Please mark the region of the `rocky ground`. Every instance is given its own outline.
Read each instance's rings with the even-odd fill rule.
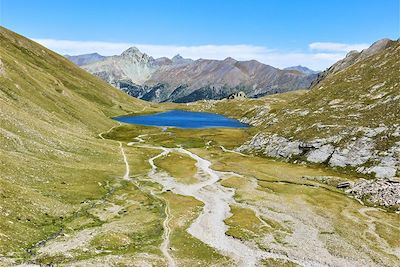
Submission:
[[[349,188],[346,192],[356,196],[359,199],[365,200],[371,203],[375,203],[385,207],[396,209],[400,210],[400,179],[386,179],[370,180],[360,179]]]

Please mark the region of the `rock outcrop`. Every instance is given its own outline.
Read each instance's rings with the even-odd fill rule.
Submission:
[[[400,142],[396,142],[393,146],[383,153],[376,147],[376,143],[372,138],[364,136],[354,140],[345,141],[343,136],[336,136],[324,139],[317,139],[308,142],[304,142],[300,140],[288,139],[276,134],[270,135],[263,133],[258,133],[249,141],[236,149],[241,152],[257,152],[269,157],[273,157],[291,159],[301,156],[303,160],[314,163],[325,163],[333,167],[350,167],[361,173],[370,174],[378,178],[389,178],[394,177],[400,168]]]

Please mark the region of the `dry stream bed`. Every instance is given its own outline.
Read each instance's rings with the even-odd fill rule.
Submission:
[[[170,129],[166,132],[155,128],[122,125],[100,136],[109,139],[113,139],[126,169],[115,180],[113,194],[87,212],[87,216],[78,218],[65,227],[64,233],[40,247],[31,262],[36,263],[52,263],[79,266],[119,265],[124,266],[325,266],[398,266],[400,262],[400,215],[377,208],[364,206],[335,188],[302,177],[341,176],[325,169],[296,165],[235,153],[232,149],[245,137],[242,131],[237,129],[189,130]]]

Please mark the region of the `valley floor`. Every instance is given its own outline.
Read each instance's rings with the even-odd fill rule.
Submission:
[[[377,208],[364,206],[333,186],[318,182],[323,178],[353,179],[328,170],[292,164],[240,154],[231,150],[246,135],[241,129],[216,129],[190,130],[170,129],[163,131],[157,128],[122,125],[113,128],[99,137],[114,140],[115,146],[120,148],[120,157],[126,168],[119,177],[115,177],[108,195],[98,200],[81,215],[65,224],[62,232],[33,248],[30,258],[23,261],[38,264],[48,264],[82,266],[324,266],[399,266],[400,259],[400,215]]]

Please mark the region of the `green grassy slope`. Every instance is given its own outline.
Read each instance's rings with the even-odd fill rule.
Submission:
[[[400,64],[400,41],[391,43],[386,49],[359,62],[341,71],[328,76],[315,86],[307,93],[292,101],[269,116],[262,130],[266,135],[277,134],[289,140],[299,140],[308,146],[319,139],[335,148],[331,159],[327,158],[331,166],[349,167],[363,173],[379,177],[399,176],[400,160]],[[302,152],[307,153],[307,146]],[[312,144],[311,149],[316,148]]]
[[[308,160],[310,151],[314,151],[323,145],[330,146],[334,159],[330,160],[329,152],[320,163],[343,167],[345,171],[356,170],[365,174],[376,175],[384,177],[399,175],[400,157],[400,90],[400,41],[392,41],[385,49],[342,70],[326,77],[308,91],[300,91],[254,99],[208,102],[200,101],[187,106],[188,109],[211,111],[238,118],[255,126],[251,131],[256,137],[247,145],[242,147],[243,151],[256,152],[269,156],[274,156],[281,153],[286,158],[288,153],[292,160],[301,161]],[[291,150],[299,154],[290,155]]]
[[[65,222],[76,216],[76,211],[84,209],[87,201],[103,198],[110,189],[115,178],[123,175],[124,166],[119,153],[118,143],[100,140],[97,135],[116,124],[110,117],[143,110],[147,108],[151,109],[147,103],[130,97],[82,70],[63,57],[27,39],[0,26],[0,216],[0,256],[26,257],[28,248],[39,241],[48,237],[62,228]]]
[[[394,125],[400,124],[400,42],[393,42],[389,47],[383,51],[326,78],[314,87],[306,94],[293,101],[286,107],[277,112],[279,122],[270,128],[270,131],[278,131],[282,134],[289,137],[293,136],[295,131],[297,137],[304,139],[329,136],[341,133],[344,128],[367,127],[374,128],[384,124],[392,132]],[[324,128],[323,125],[331,125]]]

